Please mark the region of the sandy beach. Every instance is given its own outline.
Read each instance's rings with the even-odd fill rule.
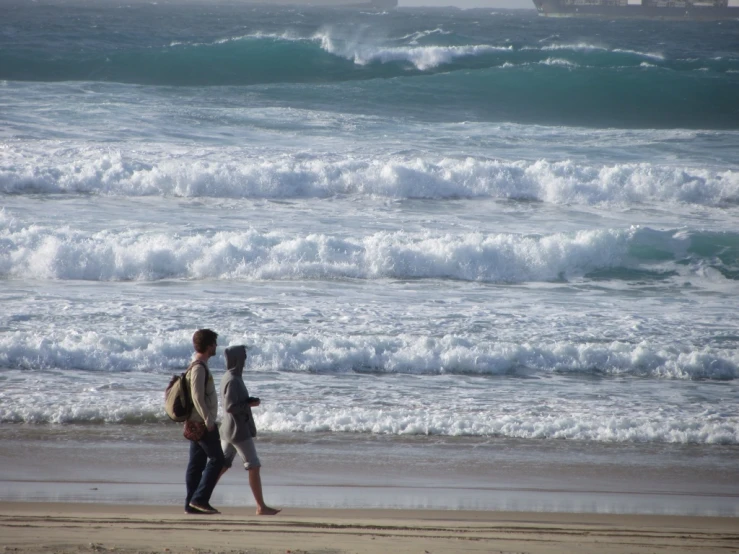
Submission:
[[[0,535],[6,552],[134,552],[413,553],[496,552],[517,553],[710,553],[739,551],[739,486],[735,447],[696,448],[676,446],[595,445],[575,442],[518,441],[419,437],[411,439],[330,435],[319,437],[266,434],[259,441],[267,501],[284,510],[276,517],[257,517],[243,469],[229,470],[217,487],[211,502],[223,512],[215,516],[186,516],[181,507],[187,446],[175,426],[52,426],[4,425],[0,427]]]
[[[739,529],[735,518],[684,517],[417,510],[343,510],[287,509],[276,517],[256,517],[251,509],[235,508],[216,516],[185,516],[173,507],[95,504],[29,503],[5,503],[0,513],[1,531],[6,552],[159,552],[182,553],[202,552],[347,553],[428,553],[455,552],[506,553],[649,553],[653,552],[698,553],[737,552],[739,548]]]
[[[401,0],[398,10],[356,0],[362,9],[335,9],[265,0],[0,0],[0,486],[0,553],[457,554],[739,554],[739,21],[682,21],[539,17],[531,0],[520,11],[470,7],[479,0]],[[224,350],[241,345],[248,349],[243,378],[251,397],[264,500],[280,514],[259,518],[260,490],[238,460],[209,493],[192,497],[221,511],[211,516],[185,514],[189,443],[162,407],[166,385],[194,358],[193,333],[206,327],[219,335],[208,364],[218,397],[218,422],[230,421],[220,383],[230,368]]]

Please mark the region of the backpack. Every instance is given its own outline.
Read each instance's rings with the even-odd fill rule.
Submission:
[[[176,422],[182,422],[188,419],[193,409],[190,387],[187,381],[187,375],[195,364],[203,364],[199,361],[194,361],[188,367],[186,371],[178,375],[173,375],[164,393],[165,398],[164,405],[165,411],[169,418]]]

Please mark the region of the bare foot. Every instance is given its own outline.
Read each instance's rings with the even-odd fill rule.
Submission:
[[[281,510],[280,509],[276,509],[266,506],[262,508],[257,508],[256,513],[258,515],[274,515],[278,514]]]

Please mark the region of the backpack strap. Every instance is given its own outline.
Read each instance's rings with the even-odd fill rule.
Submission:
[[[193,360],[188,367],[185,373],[185,376],[188,377],[188,381],[191,387],[193,383],[189,380],[189,376],[188,375],[193,367],[196,365],[202,365],[204,368],[206,372],[206,383],[209,376],[210,376],[210,372],[206,364],[203,362],[199,360]]]

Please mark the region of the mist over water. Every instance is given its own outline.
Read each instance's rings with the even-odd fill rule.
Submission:
[[[419,9],[381,11],[251,6],[228,3],[95,4],[5,1],[0,42],[0,422],[148,424],[166,421],[160,397],[169,375],[188,364],[192,331],[201,326],[218,330],[220,345],[249,344],[247,382],[263,401],[256,422],[266,433],[334,433],[510,437],[632,443],[738,444],[739,440],[737,324],[739,265],[739,23],[550,20],[523,11]],[[217,379],[224,366],[220,355],[211,363]]]

